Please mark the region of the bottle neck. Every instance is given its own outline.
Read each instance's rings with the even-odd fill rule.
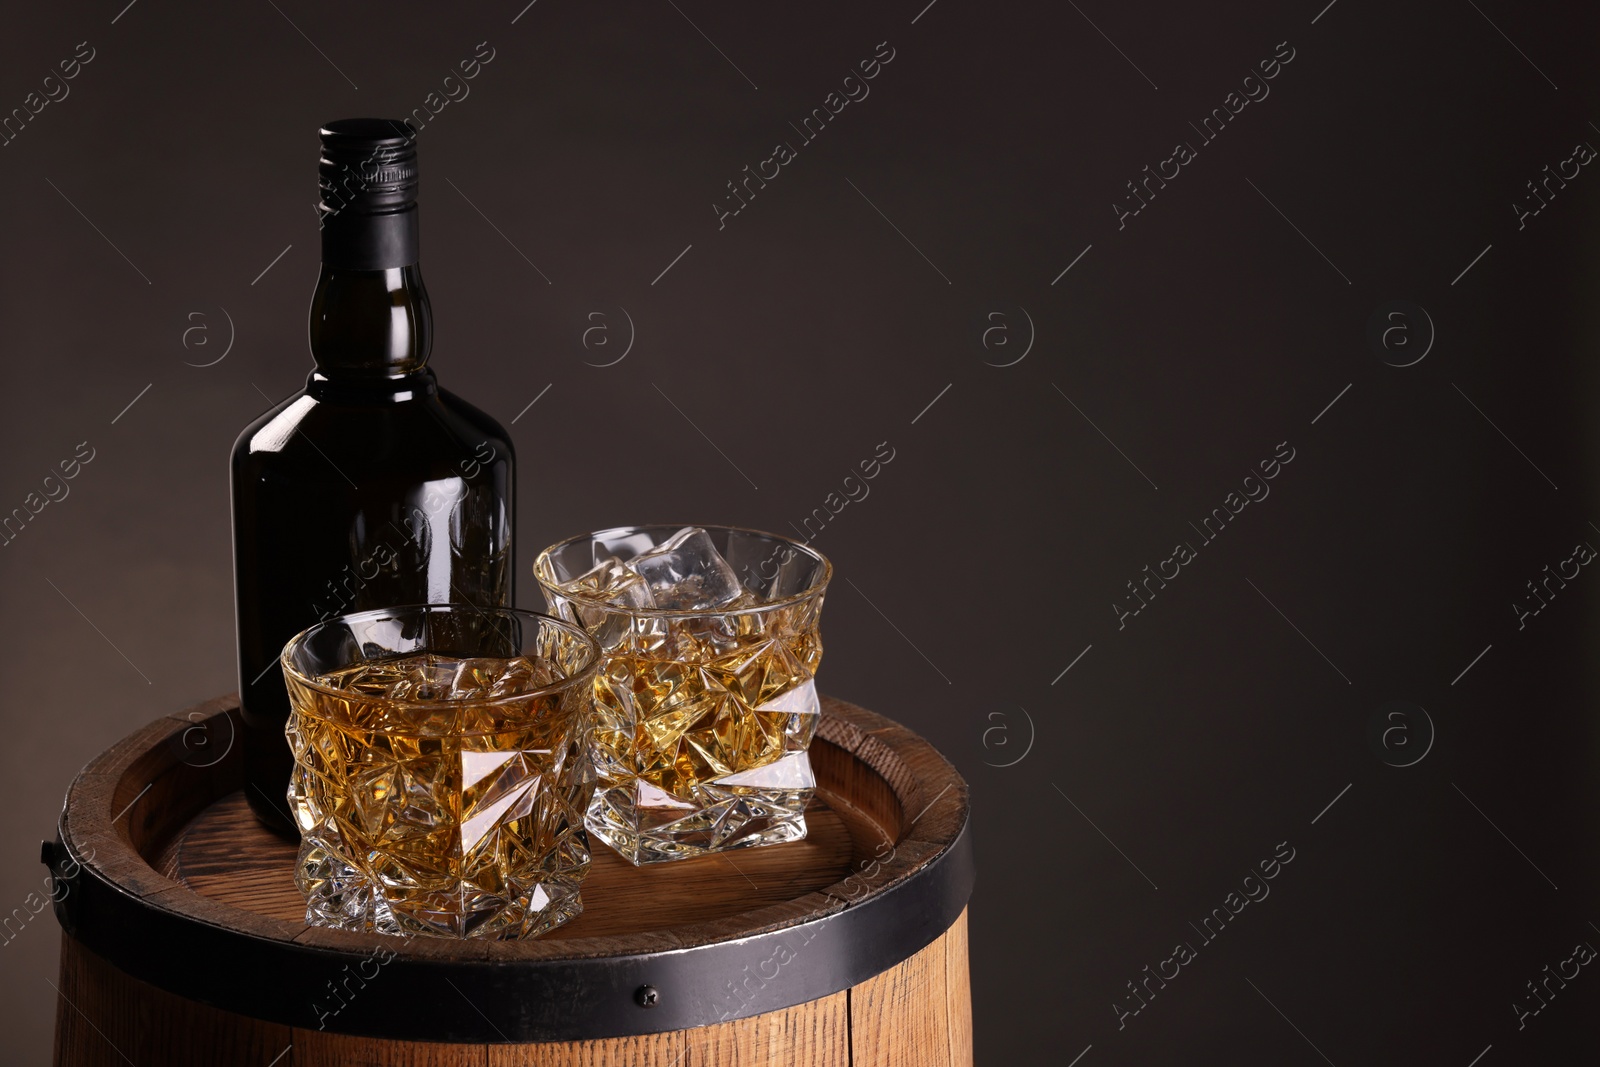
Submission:
[[[318,373],[330,379],[396,378],[414,373],[424,367],[431,352],[431,309],[418,264],[414,261],[408,265],[377,269],[345,269],[324,262],[308,316],[310,343]]]

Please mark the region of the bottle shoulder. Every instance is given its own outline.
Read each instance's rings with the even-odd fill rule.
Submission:
[[[498,421],[478,407],[455,393],[441,387],[439,391],[439,399],[443,408],[463,421],[484,437],[504,444],[507,453],[514,453],[514,448],[509,430]]]
[[[347,479],[356,478],[355,469],[410,469],[418,472],[451,467],[475,455],[480,463],[495,457],[513,458],[510,436],[496,420],[454,394],[430,384],[430,388],[408,392],[401,398],[376,394],[370,400],[354,392],[304,390],[277,403],[244,428],[233,447],[232,462],[236,473],[306,467],[314,475],[330,475],[343,470]]]
[[[235,463],[252,454],[281,451],[284,445],[317,405],[316,400],[301,390],[275,403],[245,426],[236,439],[232,449],[232,456]]]

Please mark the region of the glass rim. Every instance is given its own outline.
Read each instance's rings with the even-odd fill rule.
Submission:
[[[611,613],[637,618],[699,618],[756,615],[799,604],[823,595],[833,576],[833,567],[828,559],[809,545],[786,536],[752,528],[722,524],[668,523],[643,523],[606,528],[568,537],[541,550],[536,556],[533,567],[534,576],[543,594],[555,594],[588,607],[603,609]],[[782,598],[747,607],[723,609],[711,608],[689,609],[639,608],[568,591],[544,576],[552,554],[583,541],[594,541],[604,535],[659,529],[681,530],[686,528],[741,533],[763,538],[808,556],[822,565],[821,577],[805,590]]]
[[[315,633],[335,625],[409,613],[422,614],[464,613],[468,612],[535,619],[579,639],[589,655],[582,668],[548,685],[518,693],[494,698],[469,697],[422,700],[381,698],[389,705],[405,709],[436,708],[487,708],[555,694],[587,684],[598,670],[602,659],[602,650],[598,642],[583,628],[552,615],[525,609],[497,607],[485,608],[461,604],[417,603],[345,613],[321,621],[299,632],[286,643],[279,657],[280,669],[297,683],[315,691],[345,699],[358,695],[352,690],[324,684],[293,665],[290,660],[291,653],[304,646]],[[464,731],[491,734],[494,730]]]

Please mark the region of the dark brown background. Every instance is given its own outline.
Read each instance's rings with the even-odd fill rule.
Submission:
[[[1587,167],[1520,231],[1512,205],[1528,181],[1599,137],[1592,16],[1494,1],[1192,5],[801,4],[503,2],[443,12],[421,4],[111,2],[13,10],[0,41],[0,110],[15,106],[85,39],[96,57],[0,156],[7,389],[0,510],[16,507],[83,440],[96,457],[0,556],[5,593],[0,913],[42,888],[36,849],[76,768],[142,722],[234,686],[226,454],[238,429],[307,373],[305,315],[318,260],[313,211],[316,125],[334,116],[405,114],[486,40],[496,57],[422,132],[424,260],[439,329],[433,363],[445,383],[508,423],[518,418],[520,601],[533,605],[532,554],[560,536],[610,524],[683,517],[789,531],[885,441],[896,458],[815,540],[836,562],[823,687],[906,722],[945,750],[973,784],[980,878],[971,913],[979,1062],[1386,1064],[1532,1064],[1593,1058],[1600,977],[1586,970],[1519,1031],[1512,1003],[1583,940],[1598,944],[1593,643],[1600,581],[1586,570],[1519,631],[1511,602],[1584,539],[1600,546],[1594,479],[1597,176]],[[42,1063],[48,1044],[58,930],[41,914],[0,947],[0,1029],[9,1062]],[[1111,604],[1283,440],[1296,452],[1273,486],[1120,632]],[[896,58],[725,230],[709,205],[884,40]],[[1122,231],[1110,205],[1285,40],[1295,60]],[[1297,858],[1123,1030],[1114,1003],[1283,841]],[[1437,342],[1413,367],[1386,366],[1366,337],[1374,311],[1402,298],[1426,308]],[[1420,763],[1388,767],[1366,731],[1390,699],[1426,707],[1437,737]],[[1391,760],[1426,747],[1415,714],[1390,741]],[[1428,327],[1414,313],[1404,326],[1420,353]]]

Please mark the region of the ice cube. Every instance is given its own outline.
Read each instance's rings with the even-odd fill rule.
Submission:
[[[394,661],[365,662],[321,677],[317,681],[334,688],[342,688],[366,696],[385,696],[392,686],[407,679],[409,675],[408,668]]]
[[[545,661],[520,656],[509,660],[498,661],[498,670],[486,694],[492,699],[532,692],[550,685],[555,681],[555,673],[550,664]]]
[[[449,697],[459,699],[469,699],[483,696],[495,682],[505,661],[497,658],[474,657],[457,660],[450,680]]]
[[[654,606],[647,582],[616,558],[612,557],[597,564],[594,568],[568,583],[566,589],[574,595],[591,600],[598,600],[624,607],[649,608]]]
[[[735,571],[719,553],[705,530],[691,527],[682,529],[657,547],[628,561],[626,567],[644,579],[656,607],[671,610],[699,610],[729,606],[739,599],[745,592]]]
[[[435,656],[430,653],[393,661],[388,665],[398,669],[399,677],[388,686],[384,694],[389,699],[398,701],[425,702],[449,699],[454,695],[459,661]]]
[[[533,691],[552,684],[555,674],[547,662],[527,657],[476,657],[460,658],[425,654],[395,662],[377,665],[383,672],[365,671],[362,678],[387,682],[381,694],[391,700],[415,702],[494,699]]]

